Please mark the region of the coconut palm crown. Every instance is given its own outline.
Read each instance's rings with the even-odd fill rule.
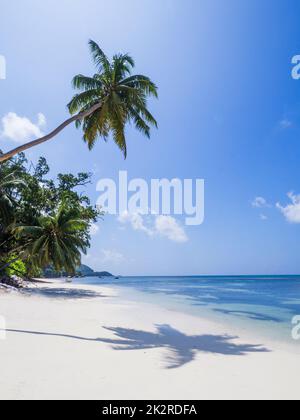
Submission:
[[[133,123],[136,128],[149,138],[151,126],[157,127],[157,122],[147,108],[147,101],[150,96],[158,97],[157,87],[148,77],[141,75],[131,75],[134,67],[134,60],[127,54],[118,54],[110,61],[95,41],[89,41],[90,50],[98,72],[92,77],[80,75],[75,76],[73,80],[73,87],[79,91],[68,105],[71,116],[48,134],[19,146],[5,153],[0,152],[0,164],[27,150],[42,144],[54,138],[75,121],[77,127],[83,128],[83,138],[91,150],[98,138],[102,138],[106,141],[111,133],[115,142],[122,151],[126,159],[127,153],[125,130],[127,123]]]
[[[127,153],[127,149],[125,132],[126,124],[133,123],[136,128],[150,139],[150,132],[151,126],[157,127],[157,122],[147,107],[147,99],[151,96],[158,97],[156,85],[147,77],[143,75],[132,75],[132,71],[135,65],[134,60],[127,54],[116,54],[110,62],[98,44],[90,39],[89,44],[93,59],[97,69],[97,73],[92,77],[88,77],[80,74],[74,77],[73,82],[73,87],[81,92],[77,93],[68,105],[69,110],[72,115],[85,113],[94,107],[98,108],[93,113],[82,119],[76,120],[76,126],[83,128],[83,139],[87,143],[89,148],[92,149],[97,139],[102,137],[106,142],[110,134],[111,134],[116,144],[121,149],[126,159]]]
[[[81,264],[81,253],[85,254],[89,245],[88,240],[84,234],[88,225],[87,221],[82,219],[78,209],[67,207],[63,202],[56,213],[51,216],[44,216],[39,218],[35,226],[17,226],[14,230],[17,239],[27,240],[23,252],[24,256],[31,259],[34,266],[45,268],[49,265],[53,265],[56,271],[66,271],[70,273],[74,273],[76,268]]]

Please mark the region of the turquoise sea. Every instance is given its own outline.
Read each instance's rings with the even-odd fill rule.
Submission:
[[[208,318],[235,326],[249,332],[255,331],[262,336],[264,336],[291,344],[300,346],[300,341],[292,340],[292,319],[300,314],[300,276],[213,276],[209,277],[199,276],[191,277],[122,277],[118,279],[110,278],[93,278],[77,279],[75,283],[93,284],[116,287],[127,300],[139,301],[158,304],[166,308]]]

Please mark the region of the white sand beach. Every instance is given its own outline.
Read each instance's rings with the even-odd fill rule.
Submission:
[[[300,375],[299,355],[273,342],[262,342],[246,336],[241,332],[237,338],[231,340],[230,336],[237,336],[237,332],[200,318],[167,310],[151,304],[127,302],[118,296],[113,288],[83,286],[55,282],[51,284],[39,285],[35,289],[41,293],[29,296],[18,293],[0,293],[0,315],[6,319],[6,338],[0,340],[0,399],[210,399],[300,399],[299,379]]]

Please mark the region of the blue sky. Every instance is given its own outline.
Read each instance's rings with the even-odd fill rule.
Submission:
[[[110,56],[116,52],[130,52],[136,60],[136,73],[147,73],[159,86],[159,101],[151,101],[150,106],[159,123],[159,131],[153,131],[151,142],[128,129],[129,156],[126,162],[112,141],[108,145],[100,140],[93,151],[89,152],[82,141],[80,132],[70,127],[54,141],[30,151],[27,155],[34,163],[41,154],[47,158],[52,168],[51,173],[89,171],[94,172],[94,183],[87,189],[93,201],[97,200],[96,183],[100,177],[117,178],[119,170],[127,170],[130,178],[204,178],[206,183],[205,223],[197,227],[184,227],[180,218],[176,221],[184,228],[187,241],[177,242],[160,235],[150,236],[141,230],[133,230],[130,224],[121,226],[116,217],[109,216],[99,223],[99,230],[93,237],[91,250],[84,261],[96,269],[105,269],[125,275],[246,274],[300,273],[300,235],[299,216],[300,108],[300,82],[291,78],[291,58],[300,52],[299,2],[295,0],[286,1],[230,0],[134,0],[120,1],[84,0],[73,1],[3,0],[1,4],[0,52],[7,60],[7,79],[0,82],[0,121],[11,112],[36,124],[39,112],[46,116],[46,126],[40,126],[41,131],[51,130],[67,116],[66,105],[73,94],[70,82],[76,73],[93,74],[94,70],[87,47],[88,38],[96,40]],[[6,150],[18,144],[3,134],[1,123],[0,149]],[[256,197],[263,197],[267,202],[258,201],[259,208],[251,205]],[[293,201],[286,195],[294,192]],[[276,208],[276,203],[281,203],[282,209]]]

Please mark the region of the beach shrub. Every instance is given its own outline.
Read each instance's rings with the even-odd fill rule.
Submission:
[[[7,274],[10,278],[13,275],[21,276],[25,277],[27,272],[27,269],[25,263],[21,260],[19,259],[15,260],[16,256],[11,256],[9,260],[7,261],[8,263],[11,262],[11,263],[5,270],[6,276]]]

